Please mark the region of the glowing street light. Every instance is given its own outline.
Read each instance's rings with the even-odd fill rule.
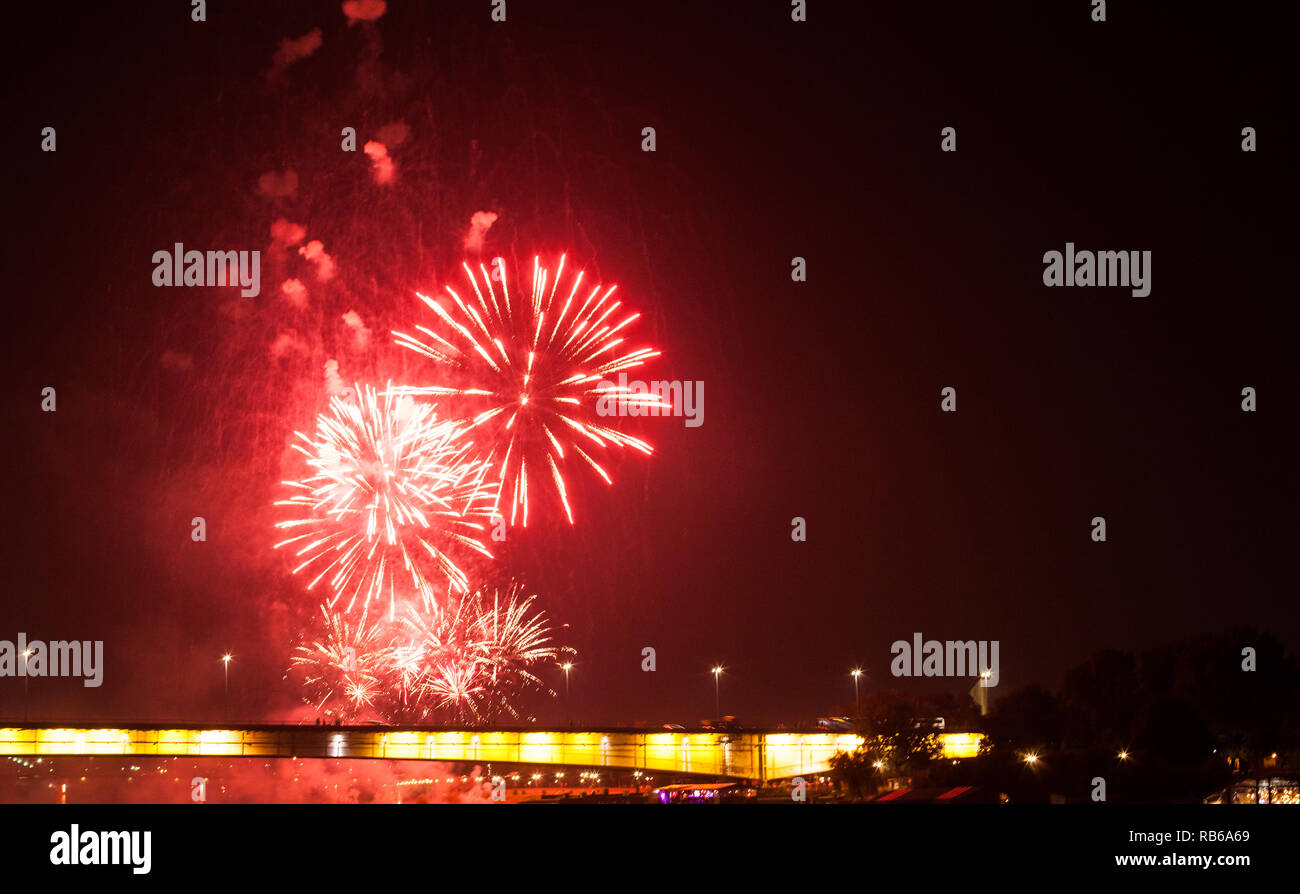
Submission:
[[[860,716],[859,679],[864,671],[860,668],[856,668],[851,671],[855,692],[855,716]]]
[[[988,715],[989,711],[990,685],[987,681],[992,680],[993,674],[990,669],[986,669],[979,674],[980,682],[978,685],[978,697],[977,701],[980,706],[980,713],[982,717]]]
[[[1039,756],[1032,752],[1025,755],[1024,758],[1025,763],[1031,766],[1035,764],[1039,761]]]
[[[229,720],[229,693],[228,682],[229,664],[232,658],[231,653],[227,653],[222,656],[221,660],[223,663],[225,687],[225,709],[226,719]]]
[[[27,661],[33,653],[32,649],[27,649],[22,652],[23,660],[24,692],[24,723],[28,722],[28,689],[30,676],[28,672]]]
[[[1118,754],[1118,760],[1124,761],[1128,759],[1129,753],[1127,750],[1121,750]]]
[[[565,694],[566,722],[571,723],[570,697],[569,678],[570,672],[573,666],[572,663],[567,662],[561,666],[565,676]]]
[[[715,717],[721,719],[720,708],[720,676],[724,668],[720,665],[711,668],[715,679]]]

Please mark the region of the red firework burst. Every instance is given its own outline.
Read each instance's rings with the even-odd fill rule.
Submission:
[[[640,315],[620,313],[621,302],[613,299],[616,286],[585,288],[581,271],[562,289],[565,259],[562,255],[554,277],[534,257],[531,288],[526,297],[511,294],[503,260],[497,259],[492,273],[480,263],[481,281],[468,264],[462,264],[475,297],[463,298],[448,284],[443,301],[416,293],[437,316],[441,331],[417,326],[420,337],[394,332],[396,343],[417,352],[446,368],[447,378],[466,384],[397,388],[400,394],[455,397],[458,404],[481,407],[462,419],[472,431],[486,435],[489,451],[486,462],[496,465],[500,485],[497,500],[506,495],[510,504],[510,522],[527,524],[530,486],[539,474],[550,479],[571,525],[574,518],[563,468],[570,457],[577,457],[609,485],[612,479],[591,454],[611,448],[631,448],[649,456],[652,446],[611,426],[613,416],[624,416],[627,406],[671,408],[657,396],[612,383],[608,378],[660,355],[651,348],[627,349],[625,333]]]
[[[294,509],[299,516],[276,525],[294,534],[275,547],[293,547],[301,562],[293,571],[314,573],[309,590],[326,578],[333,595],[326,604],[333,609],[341,598],[345,615],[359,604],[364,617],[373,602],[386,599],[392,621],[399,594],[419,593],[430,607],[436,605],[436,590],[423,569],[434,567],[446,578],[448,591],[465,592],[468,581],[448,552],[462,547],[491,557],[479,539],[499,488],[488,483],[489,464],[470,457],[474,449],[461,426],[437,420],[434,407],[368,387],[357,389],[357,401],[332,398],[328,413],[320,414],[314,437],[299,433],[294,448],[305,456],[311,473],[304,480],[283,482],[294,494],[276,504]]]

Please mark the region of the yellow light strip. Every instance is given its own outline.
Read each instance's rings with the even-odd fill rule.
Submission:
[[[818,733],[743,733],[450,730],[369,730],[296,726],[250,729],[0,728],[0,755],[122,755],[212,757],[370,758],[595,766],[764,779],[825,772],[834,753],[856,749],[862,742],[859,736]],[[975,757],[981,736],[976,733],[940,733],[945,758]]]

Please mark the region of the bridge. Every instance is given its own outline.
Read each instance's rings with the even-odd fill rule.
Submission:
[[[856,734],[751,730],[685,730],[485,728],[476,729],[404,728],[372,726],[250,725],[233,728],[214,728],[186,725],[135,725],[129,728],[85,728],[24,724],[0,729],[0,756],[103,756],[285,758],[329,758],[487,762],[597,767],[675,774],[694,774],[765,781],[828,771],[832,755],[853,750],[863,741]],[[950,733],[941,735],[945,757],[972,757],[978,750],[978,734]]]

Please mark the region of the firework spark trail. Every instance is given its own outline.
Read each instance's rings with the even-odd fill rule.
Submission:
[[[401,619],[398,658],[405,681],[422,720],[438,709],[451,709],[457,721],[478,719],[486,707],[483,700],[488,694],[481,684],[480,656],[474,653],[474,644],[470,638],[465,610],[471,606],[464,598],[431,613],[420,604],[409,607]]]
[[[553,645],[545,613],[529,613],[534,596],[521,599],[518,586],[512,583],[505,595],[480,591],[462,596],[454,607],[434,615],[416,608],[403,617],[403,633],[398,636],[421,656],[422,672],[414,687],[420,701],[432,710],[450,710],[458,720],[488,720],[502,713],[518,718],[515,700],[525,692],[536,688],[551,693],[532,669],[547,663],[557,663],[560,657],[572,651]]]
[[[294,448],[305,456],[311,473],[305,480],[283,482],[295,493],[275,505],[293,508],[299,516],[276,526],[294,534],[274,547],[291,547],[301,562],[292,571],[313,574],[309,590],[327,578],[332,595],[326,602],[331,609],[345,596],[345,615],[359,605],[364,617],[374,600],[388,599],[390,620],[395,619],[397,595],[414,591],[431,607],[436,605],[436,589],[423,570],[429,560],[446,578],[448,592],[467,592],[468,581],[446,550],[462,547],[492,557],[479,538],[494,507],[493,498],[500,488],[488,481],[489,463],[471,458],[474,443],[465,439],[464,427],[437,419],[434,408],[397,395],[391,387],[381,394],[371,387],[356,388],[357,399],[331,398],[329,412],[320,414],[314,438],[298,432]]]
[[[305,701],[323,715],[351,722],[366,714],[391,723],[427,722],[439,716],[462,723],[483,723],[504,715],[519,718],[518,698],[533,690],[555,695],[535,672],[574,655],[573,650],[554,644],[546,614],[531,611],[535,596],[524,596],[513,581],[504,593],[479,591],[456,597],[440,608],[416,599],[405,601],[397,623],[385,619],[352,621],[345,615],[321,605],[322,630],[312,643],[295,648],[289,669],[301,678]]]
[[[504,605],[500,593],[493,591],[490,608],[484,594],[476,594],[477,616],[475,622],[476,634],[483,647],[494,683],[500,675],[513,675],[531,685],[543,687],[542,681],[528,671],[528,667],[546,661],[555,661],[563,650],[551,645],[550,632],[544,613],[528,614],[529,609],[536,596],[529,596],[521,601],[518,597],[518,587],[513,585],[507,592]]]
[[[347,720],[355,719],[361,711],[374,706],[375,700],[384,689],[385,679],[392,665],[391,645],[385,641],[381,628],[363,618],[354,624],[345,617],[322,606],[321,611],[324,622],[324,636],[307,646],[297,646],[291,659],[291,667],[301,673],[307,701],[321,714]]]
[[[621,302],[612,300],[616,287],[583,287],[584,272],[577,273],[567,290],[560,289],[566,259],[562,256],[554,276],[534,258],[531,288],[525,301],[511,295],[504,262],[498,263],[499,291],[485,265],[480,264],[481,281],[467,263],[462,264],[475,298],[464,298],[448,284],[446,300],[416,294],[440,320],[443,334],[423,326],[416,327],[421,337],[394,332],[395,342],[465,376],[474,387],[439,385],[396,388],[396,393],[425,396],[453,396],[465,404],[481,403],[485,409],[464,418],[470,429],[491,434],[488,464],[504,449],[498,468],[497,512],[501,496],[509,490],[510,523],[527,525],[530,478],[550,476],[570,524],[575,520],[562,467],[571,451],[610,485],[611,478],[589,451],[629,447],[649,456],[653,446],[597,420],[602,402],[612,415],[625,415],[627,407],[672,409],[658,396],[608,382],[611,375],[639,366],[661,353],[650,348],[626,349],[626,330],[640,314],[618,315]]]

